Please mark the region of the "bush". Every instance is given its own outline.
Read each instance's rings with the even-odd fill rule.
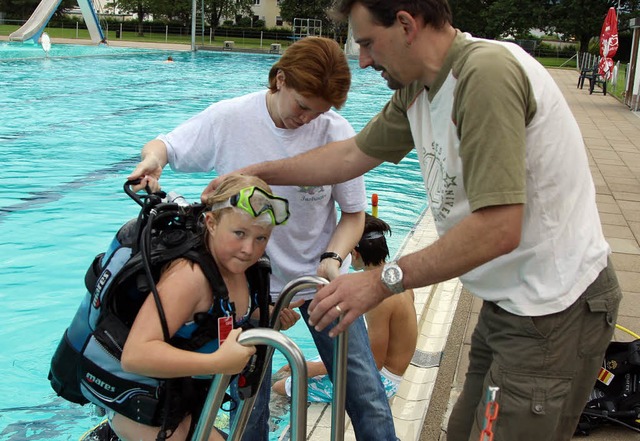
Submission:
[[[240,19],[236,21],[236,25],[239,27],[251,28],[251,18],[249,17],[241,17]]]

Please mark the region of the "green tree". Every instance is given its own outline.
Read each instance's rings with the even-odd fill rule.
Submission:
[[[497,37],[487,32],[489,28],[488,23],[488,18],[486,13],[487,7],[495,0],[449,0],[453,16],[453,25],[464,32],[468,32],[477,37],[490,38]]]
[[[540,29],[550,33],[562,35],[566,38],[574,38],[578,40],[582,51],[587,51],[591,40],[599,37],[603,21],[609,8],[620,6],[618,28],[620,35],[628,30],[629,18],[637,16],[640,9],[640,0],[620,0],[618,5],[618,0],[449,0],[452,9],[454,26],[475,36],[489,38],[499,38],[509,35],[524,39],[531,29]]]
[[[618,29],[620,33],[628,30],[629,17],[637,16],[640,6],[640,0],[613,0],[548,0],[547,14],[543,20],[547,25],[543,28],[562,34],[574,37],[580,42],[580,51],[588,51],[590,39],[599,37],[604,19],[610,7],[616,8],[620,7],[618,19]]]
[[[5,12],[7,19],[26,20],[32,15],[40,2],[40,0],[0,0],[0,11]],[[62,0],[55,13],[54,16],[58,18],[65,14],[70,9],[77,6],[76,0]]]
[[[488,16],[488,28],[490,33],[494,35],[503,37],[509,35],[518,38],[528,38],[532,29],[537,28],[544,13],[543,4],[540,0],[495,0],[489,7],[486,13]]]
[[[117,5],[119,9],[125,12],[133,14],[137,16],[136,20],[138,24],[138,36],[144,36],[143,27],[144,19],[151,13],[154,8],[156,0],[117,0]]]
[[[236,16],[248,16],[252,14],[251,6],[253,5],[253,0],[205,0],[205,11],[209,19],[210,25],[214,28],[218,27],[222,18],[231,19],[235,19]]]
[[[617,0],[550,0],[545,19],[546,24],[545,29],[575,37],[579,43],[580,51],[587,51],[591,38],[598,37],[605,17],[609,8],[613,6],[617,6]]]
[[[10,19],[25,20],[34,12],[39,2],[38,0],[0,0],[0,11],[6,12],[6,18]]]
[[[154,15],[154,19],[158,19],[161,17],[165,18],[170,21],[178,22],[185,26],[189,26],[191,22],[192,6],[191,0],[154,0],[153,8],[149,12]]]
[[[543,4],[538,0],[449,0],[452,9],[454,26],[475,36],[495,39],[510,35],[520,39],[526,37],[531,29],[538,27],[543,13]]]
[[[329,28],[331,21],[328,17],[327,12],[332,7],[333,0],[282,0],[280,3],[280,14],[284,21],[291,23],[293,23],[294,18],[313,19],[317,19],[322,20],[323,28]]]

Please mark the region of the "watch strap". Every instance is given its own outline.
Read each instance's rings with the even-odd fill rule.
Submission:
[[[340,266],[342,266],[343,262],[343,260],[340,256],[340,255],[334,252],[326,252],[320,255],[320,261],[330,258],[338,261]]]

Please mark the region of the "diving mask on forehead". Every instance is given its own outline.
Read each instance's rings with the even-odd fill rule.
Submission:
[[[239,208],[256,218],[266,212],[270,216],[272,225],[280,225],[285,223],[290,215],[287,199],[275,196],[255,186],[251,186],[243,189],[238,193],[225,201],[214,203],[211,207],[210,211],[216,211],[224,208],[235,207]]]

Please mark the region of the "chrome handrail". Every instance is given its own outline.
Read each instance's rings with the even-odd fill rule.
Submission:
[[[275,330],[267,328],[257,328],[243,332],[239,337],[238,341],[242,344],[251,345],[266,344],[273,348],[278,349],[285,357],[291,368],[292,380],[290,422],[292,429],[291,440],[302,441],[306,440],[307,416],[306,412],[307,398],[307,389],[308,381],[306,360],[298,346],[287,336]]]
[[[334,349],[333,371],[334,395],[332,403],[332,441],[344,441],[347,356],[348,329],[336,337]],[[300,291],[330,283],[325,279],[314,274],[297,278],[289,282],[283,289],[272,311],[271,328],[258,328],[243,332],[239,338],[239,342],[250,344],[263,344],[257,341],[274,333],[286,337],[278,332],[281,328],[279,317],[280,312],[289,305],[294,296]],[[292,367],[292,381],[294,385],[299,385],[304,379],[304,387],[300,390],[296,390],[297,386],[292,388],[292,409],[291,413],[292,441],[303,441],[306,436],[306,416],[307,378],[306,361],[303,370],[295,367],[285,351],[285,356]],[[203,435],[208,435],[213,427],[213,422],[224,396],[224,392],[228,386],[230,377],[225,375],[217,382],[217,375],[210,390],[192,441],[204,441]],[[265,374],[263,369],[254,395],[240,401],[234,420],[231,424],[228,441],[240,441],[244,432],[249,416],[254,404]],[[266,360],[271,360],[274,350],[273,342],[277,346],[283,343],[279,340],[272,340],[267,343]],[[294,369],[298,370],[298,376],[304,377],[296,382]],[[291,349],[286,342],[285,350]],[[258,336],[253,331],[259,331]],[[251,339],[250,343],[244,339]],[[270,365],[266,362],[265,367]],[[338,322],[343,318],[339,317]]]
[[[347,372],[348,336],[349,328],[337,336],[334,346],[333,369],[334,378],[333,379],[333,390],[331,424],[331,441],[344,441],[345,415],[345,404],[346,394]],[[336,323],[338,323],[342,320],[343,316],[341,314]]]
[[[237,342],[244,345],[267,345],[273,353],[273,347],[283,353],[291,367],[292,379],[292,399],[291,412],[292,440],[305,440],[307,419],[306,415],[307,389],[307,368],[305,358],[298,346],[287,336],[275,330],[268,328],[254,328],[241,333]],[[193,436],[191,441],[206,441],[213,429],[215,419],[231,377],[230,375],[220,374],[215,376]],[[231,433],[235,430],[231,427]]]
[[[315,288],[319,285],[324,285],[329,283],[326,279],[313,275],[299,277],[286,284],[276,302],[272,311],[270,327],[278,332],[281,328],[281,324],[279,318],[280,312],[289,305],[294,296],[299,292],[311,288]],[[240,441],[244,432],[249,417],[265,375],[264,369],[261,374],[257,388],[256,393],[252,396],[240,401],[234,420],[231,426],[228,441]],[[273,353],[273,347],[267,347],[265,360],[271,360]],[[265,362],[265,368],[270,364]]]
[[[192,441],[203,441],[208,439],[214,425],[218,410],[222,404],[225,394],[225,392],[230,382],[231,375],[219,374],[214,376],[214,378],[202,410],[199,420],[192,437]]]

